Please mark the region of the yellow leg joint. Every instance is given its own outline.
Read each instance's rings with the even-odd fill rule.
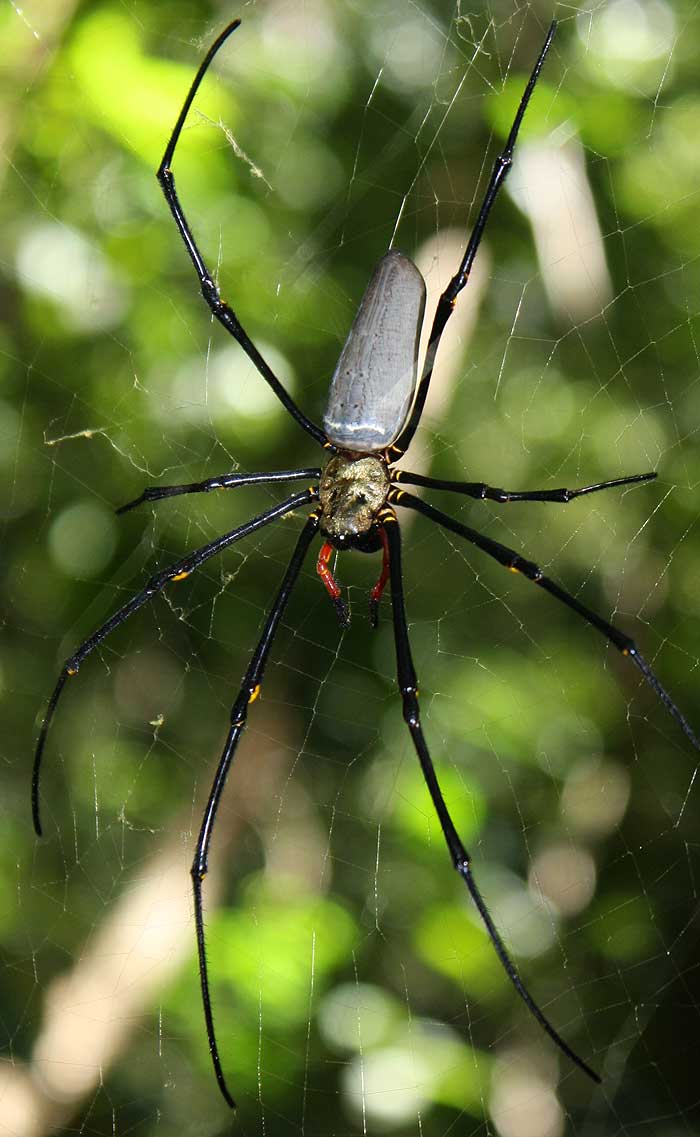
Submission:
[[[177,582],[182,580],[186,578],[190,575],[190,571],[182,571],[171,578],[171,582]]]
[[[249,704],[250,704],[256,700],[260,694],[261,686],[259,683],[253,690],[250,695],[248,700]]]

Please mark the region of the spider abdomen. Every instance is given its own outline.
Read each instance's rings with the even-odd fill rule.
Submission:
[[[332,378],[323,424],[328,439],[337,447],[358,452],[373,452],[385,449],[400,433],[412,405],[416,386],[419,343],[427,291],[422,275],[410,259],[398,252],[392,250],[380,260],[367,287]]]
[[[323,471],[319,485],[319,497],[322,511],[320,521],[323,532],[336,543],[351,544],[368,532],[373,526],[379,511],[385,503],[389,487],[389,477],[386,462],[381,458],[371,454],[356,457],[339,454],[330,460]]]

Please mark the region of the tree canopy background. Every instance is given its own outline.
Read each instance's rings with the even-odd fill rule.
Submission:
[[[498,1133],[507,1137],[649,1131],[667,1137],[692,1129],[697,1097],[697,754],[633,667],[569,611],[420,519],[405,525],[406,594],[428,744],[481,887],[529,988],[565,1037],[604,1077],[597,1091],[551,1047],[514,994],[451,866],[402,720],[387,595],[374,634],[365,609],[378,558],[343,555],[336,568],[353,610],[352,629],[342,634],[309,559],[291,602],[225,795],[205,890],[214,1011],[224,1067],[241,1109],[232,1121],[218,1095],[207,1051],[189,906],[191,854],[234,696],[301,523],[287,517],[164,592],[93,653],[66,691],[47,747],[42,797],[46,836],[38,842],[30,826],[29,779],[38,722],[65,657],[157,569],[280,499],[274,487],[179,498],[114,516],[148,484],[187,483],[228,471],[314,466],[323,457],[276,403],[234,342],[213,322],[153,174],[195,70],[212,37],[236,14],[244,21],[213,67],[185,129],[174,165],[182,204],[227,299],[306,413],[319,420],[336,359],[373,266],[390,245],[421,256],[432,289],[447,284],[551,16],[562,23],[522,133],[522,152],[547,157],[545,176],[523,162],[496,206],[443,373],[406,467],[515,489],[575,486],[656,469],[657,481],[560,505],[498,505],[432,495],[439,506],[537,561],[559,582],[630,634],[698,730],[698,418],[700,18],[693,4],[620,0],[589,7],[345,0],[230,4],[57,1],[2,10],[2,291],[0,449],[5,491],[1,859],[3,1102],[6,1132],[362,1134]],[[574,254],[546,241],[555,209],[578,236]]]

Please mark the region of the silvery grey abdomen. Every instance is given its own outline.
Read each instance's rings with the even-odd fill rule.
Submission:
[[[359,452],[381,451],[394,441],[404,425],[412,404],[416,386],[419,343],[425,305],[426,289],[422,275],[410,259],[398,252],[392,250],[380,260],[367,287],[332,378],[323,425],[329,441],[343,449]]]

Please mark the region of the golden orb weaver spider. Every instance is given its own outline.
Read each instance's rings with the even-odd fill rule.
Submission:
[[[324,539],[317,563],[318,574],[333,601],[341,624],[347,623],[349,613],[328,564],[334,549],[382,553],[382,569],[370,596],[370,620],[376,627],[378,606],[385,586],[390,585],[397,672],[404,716],[453,864],[465,883],[506,974],[531,1013],[563,1053],[596,1083],[601,1079],[559,1034],[524,986],[474,879],[470,858],[456,830],[442,794],[423,732],[404,601],[401,534],[396,508],[411,509],[462,538],[507,569],[521,574],[584,619],[633,663],[697,750],[700,746],[694,732],[631,639],[544,574],[536,564],[403,490],[404,485],[420,486],[498,502],[565,502],[606,489],[651,480],[656,473],[637,474],[573,489],[510,491],[483,484],[438,480],[395,467],[409,447],[422,416],[441,336],[469,276],[490,212],[510,168],[518,132],[557,27],[552,23],[522,96],[504,148],[496,161],[460,266],[437,303],[422,369],[418,349],[425,307],[425,283],[410,259],[392,250],[379,262],[366,290],[333,376],[322,428],[313,423],[293,401],[244,330],[233,309],[223,300],[200,252],[179,201],[171,167],[180,134],[194,98],[215,55],[241,22],[237,19],[222,31],[206,53],[191,85],[156,174],[212,314],[236,340],[296,423],[331,455],[324,468],[224,475],[185,485],[150,487],[118,512],[167,497],[259,483],[309,481],[313,484],[153,575],[142,589],[91,634],[65,663],[49,701],[37,743],[32,780],[32,808],[35,831],[40,835],[39,786],[41,763],[49,728],[67,679],[76,674],[85,658],[116,628],[169,584],[183,579],[215,555],[285,514],[314,505],[303,527],[231,711],[230,725],[203,817],[191,869],[200,981],[209,1048],[219,1089],[230,1107],[235,1104],[225,1078],[215,1031],[207,965],[202,891],[213,828],[226,781],[252,704],[260,691],[267,660],[281,619],[313,538],[320,532]]]

